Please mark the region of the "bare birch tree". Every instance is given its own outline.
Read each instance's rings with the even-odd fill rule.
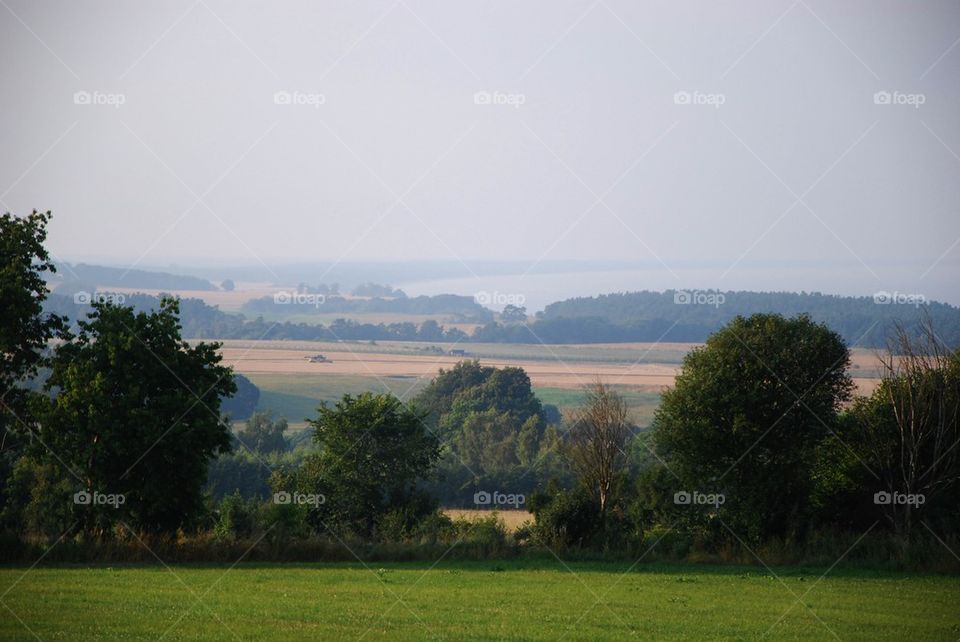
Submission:
[[[624,398],[599,380],[588,388],[585,405],[575,412],[565,451],[573,469],[581,481],[596,494],[602,514],[606,509],[615,478],[625,465],[626,456],[624,450],[630,431],[626,404]]]
[[[901,323],[897,323],[885,351],[879,355],[883,380],[873,399],[881,404],[881,412],[873,415],[876,419],[865,426],[872,457],[880,466],[878,472],[886,489],[914,496],[922,495],[926,504],[957,481],[960,471],[958,467],[960,404],[960,354],[953,351],[937,336],[929,314],[924,314],[916,332],[911,332]],[[887,504],[887,516],[899,537],[905,541],[909,539],[916,504],[898,503],[895,499]]]

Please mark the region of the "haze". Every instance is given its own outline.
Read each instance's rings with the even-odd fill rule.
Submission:
[[[627,261],[637,269],[636,288],[708,287],[813,290],[857,294],[897,289],[959,304],[960,96],[960,4],[869,2],[590,2],[460,3],[438,2],[225,2],[214,0],[160,3],[42,2],[4,0],[0,13],[0,78],[5,89],[0,166],[0,208],[14,212],[53,209],[49,247],[58,258],[137,267],[223,264],[256,266],[270,272],[292,263],[432,260],[453,262],[476,274],[476,261],[516,261],[531,271],[551,261]],[[621,274],[608,290],[632,284]],[[603,281],[591,276],[591,290],[604,291]]]

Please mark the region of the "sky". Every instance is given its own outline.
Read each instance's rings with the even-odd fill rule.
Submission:
[[[266,266],[303,261],[512,260],[536,265],[557,260],[624,260],[654,266],[642,287],[758,288],[858,292],[905,290],[960,304],[960,2],[815,1],[685,2],[558,1],[534,2],[245,2],[210,0],[139,2],[1,0],[0,5],[0,81],[5,90],[0,163],[0,207],[5,211],[53,210],[48,246],[58,258],[142,267],[219,261]]]

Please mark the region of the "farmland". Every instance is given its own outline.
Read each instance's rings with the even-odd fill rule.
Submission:
[[[960,596],[960,581],[952,577],[821,568],[779,569],[577,563],[545,559],[536,561],[345,564],[242,564],[235,566],[129,566],[89,568],[69,567],[0,570],[0,584],[6,616],[0,619],[0,638],[5,639],[224,639],[265,640],[302,639],[612,640],[626,638],[672,640],[696,639],[887,640],[955,640],[960,633],[960,618],[955,607]]]
[[[659,344],[637,343],[569,345],[498,344],[433,344],[417,342],[329,342],[227,340],[223,342],[224,361],[252,380],[262,390],[261,405],[287,417],[293,427],[300,427],[321,401],[332,402],[346,393],[357,394],[365,391],[392,392],[403,399],[411,398],[443,368],[448,369],[464,358],[478,359],[486,365],[523,367],[542,401],[565,409],[577,406],[582,400],[582,389],[599,377],[623,394],[638,425],[649,425],[661,391],[671,385],[684,355],[698,344],[663,343]],[[854,349],[852,353],[852,375],[860,393],[869,393],[876,384],[876,357],[871,351]],[[311,363],[308,357],[321,353],[330,360],[326,363]],[[447,354],[450,349],[465,349],[465,357]]]

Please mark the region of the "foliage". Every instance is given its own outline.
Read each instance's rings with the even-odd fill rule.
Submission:
[[[78,490],[126,496],[121,507],[91,505],[82,515],[81,528],[103,532],[120,518],[145,531],[171,531],[191,523],[203,510],[202,488],[209,459],[230,449],[230,432],[220,417],[220,398],[235,391],[231,368],[220,365],[219,344],[203,343],[192,346],[181,340],[177,302],[166,298],[157,313],[145,314],[108,303],[95,303],[88,321],[81,322],[78,337],[57,348],[47,386],[53,397],[35,405],[42,424],[34,455],[42,461],[59,465],[78,482]]]
[[[847,414],[836,439],[826,442],[833,447],[825,450],[820,480],[823,487],[820,509],[845,526],[856,516],[859,523],[880,519],[899,536],[904,547],[910,542],[912,528],[919,523],[945,531],[955,531],[960,525],[956,508],[960,495],[960,461],[956,446],[960,438],[960,352],[950,351],[942,344],[932,326],[928,326],[925,337],[917,341],[901,328],[894,336],[895,346],[883,359],[885,368],[882,380],[871,396],[857,399]],[[887,493],[892,500],[875,506],[873,498],[874,493]],[[872,510],[866,511],[855,505],[867,506]]]
[[[172,291],[177,290],[216,291],[217,287],[206,279],[191,276],[127,268],[109,267],[82,263],[70,264],[65,263],[62,267],[71,280],[81,283],[87,283],[106,288],[112,287],[137,288]]]
[[[739,317],[708,339],[705,346],[688,354],[672,389],[665,392],[653,423],[658,450],[686,486],[685,491],[725,494],[724,519],[739,536],[755,540],[768,535],[783,535],[802,526],[809,514],[815,449],[836,426],[839,405],[850,397],[852,382],[846,371],[850,361],[847,349],[838,335],[804,315],[789,319],[773,314],[758,314],[747,318]]]
[[[244,428],[237,432],[236,437],[239,443],[246,449],[254,453],[265,454],[287,451],[289,445],[284,435],[288,427],[286,419],[282,418],[274,420],[271,411],[257,411],[245,423]]]
[[[345,395],[333,408],[321,406],[318,418],[311,421],[319,451],[308,456],[299,472],[298,489],[325,497],[324,503],[311,512],[311,522],[318,531],[334,528],[344,528],[368,537],[387,513],[408,507],[417,508],[421,516],[434,509],[417,488],[418,483],[431,473],[439,457],[439,445],[435,436],[428,430],[419,413],[389,394],[377,395],[365,393],[358,396]]]
[[[527,319],[527,309],[523,306],[516,306],[508,303],[500,314],[501,320],[508,323],[524,323]]]
[[[358,285],[352,289],[351,294],[358,297],[377,297],[400,298],[406,298],[407,295],[400,289],[395,289],[388,285],[383,285],[370,282]]]
[[[564,452],[580,482],[592,493],[598,503],[601,514],[605,513],[615,479],[625,473],[627,441],[632,430],[628,421],[626,403],[622,397],[598,380],[588,391],[585,405],[577,411],[567,437],[567,443]]]
[[[248,537],[253,533],[257,525],[257,513],[260,505],[254,500],[246,499],[236,490],[234,493],[225,497],[218,506],[216,524],[214,528],[214,537],[223,540],[232,540]]]
[[[912,334],[920,329],[921,318],[914,306],[892,304],[889,293],[866,297],[852,297],[815,293],[727,291],[683,291],[667,290],[663,292],[644,291],[607,294],[593,297],[579,297],[548,304],[533,330],[547,342],[554,342],[561,323],[566,323],[566,343],[584,342],[585,336],[592,335],[591,341],[677,341],[700,342],[736,318],[764,312],[774,312],[787,317],[805,314],[839,334],[847,343],[871,347],[883,347],[896,321],[904,322]],[[942,303],[930,302],[924,305],[949,346],[960,346],[960,308]],[[701,299],[705,302],[719,301],[723,304],[695,304]]]
[[[57,336],[63,328],[63,319],[56,315],[45,313],[42,307],[49,293],[44,277],[45,273],[55,273],[56,269],[44,247],[50,214],[34,211],[29,216],[20,218],[7,213],[0,216],[0,436],[0,456],[5,449],[7,428],[12,427],[22,432],[29,420],[25,415],[29,395],[22,386],[23,382],[36,374],[38,366],[42,365],[48,341]]]

